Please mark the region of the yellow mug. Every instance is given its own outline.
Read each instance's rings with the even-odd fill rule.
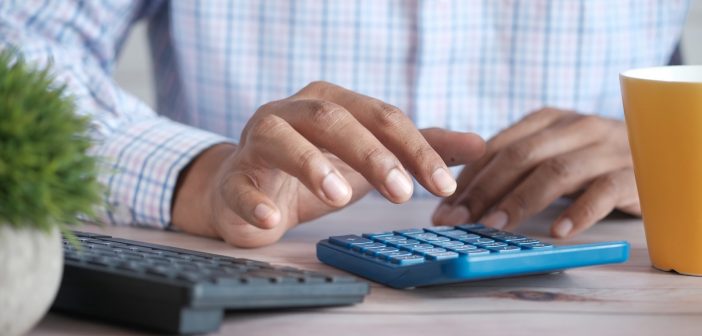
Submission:
[[[625,115],[646,236],[651,261],[654,267],[666,271],[672,270],[682,274],[702,276],[702,66],[670,66],[629,70],[619,74]]]

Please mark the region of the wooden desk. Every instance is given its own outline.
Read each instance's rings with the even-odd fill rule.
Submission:
[[[469,283],[411,290],[393,290],[373,283],[371,293],[362,304],[350,307],[254,313],[228,313],[218,334],[224,335],[373,335],[498,335],[535,334],[595,335],[606,334],[629,335],[702,335],[702,279],[661,272],[650,268],[641,221],[628,218],[610,218],[567,243],[578,243],[626,239],[632,244],[630,261],[625,264],[571,270],[562,273]],[[377,199],[366,199],[343,211],[299,227],[287,234],[281,242],[265,248],[248,250],[235,249],[222,242],[178,233],[115,227],[90,227],[90,231],[106,233],[110,235],[226,255],[261,259],[270,262],[329,272],[340,272],[319,262],[315,256],[315,242],[331,235],[427,226],[436,201],[415,201],[399,206]],[[49,313],[30,335],[119,335],[136,334],[140,331]],[[547,237],[547,225],[563,207],[555,206],[523,226],[519,231],[541,238]]]

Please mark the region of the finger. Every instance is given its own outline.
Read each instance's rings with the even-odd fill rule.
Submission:
[[[551,127],[523,139],[506,147],[495,155],[493,159],[474,177],[472,181],[455,201],[455,204],[463,204],[475,218],[480,218],[488,210],[494,206],[538,165],[551,158],[556,158],[564,154],[576,152],[580,149],[590,146],[601,139],[602,133],[607,129],[599,124],[601,120],[588,117],[584,117],[564,125]],[[553,159],[546,165],[541,168],[545,175],[551,174],[553,178],[559,178],[570,171],[559,171],[570,167],[565,167],[575,161],[584,161],[583,164],[590,164],[589,160],[596,159],[608,150],[594,145],[588,152],[567,155],[563,158]],[[505,217],[501,216],[496,224],[506,225]],[[584,176],[563,176],[563,178],[580,178]],[[626,161],[618,160],[616,164],[621,166]],[[581,158],[573,158],[579,155],[587,155]],[[554,183],[544,179],[543,183]],[[598,168],[587,170],[593,172]],[[603,166],[609,165],[603,162]]]
[[[561,214],[554,224],[551,229],[551,234],[555,237],[563,238],[575,235],[587,229],[606,216],[616,207],[620,204],[630,206],[632,202],[638,203],[638,198],[635,186],[633,170],[629,168],[626,168],[597,178],[575,202]]]
[[[274,113],[282,118],[304,137],[317,146],[322,147],[342,160],[359,172],[387,198],[392,201],[398,203],[406,201],[411,197],[413,189],[412,180],[396,156],[391,152],[368,130],[362,125],[347,111],[339,105],[326,101],[307,99],[285,100],[282,105],[274,106]]]
[[[246,137],[247,143],[243,150],[248,152],[241,156],[248,158],[251,164],[270,168],[277,168],[297,178],[318,198],[329,205],[335,207],[341,207],[350,201],[352,192],[349,184],[320,150],[301,135],[289,124],[281,118],[273,114],[253,118],[247,127]]]
[[[485,141],[479,136],[472,133],[456,132],[438,128],[428,128],[419,130],[423,136],[431,146],[439,155],[446,164],[450,166],[461,165],[471,163],[477,160],[483,156],[485,152]]]
[[[398,108],[374,98],[368,97],[329,83],[313,84],[320,86],[317,90],[323,92],[323,98],[343,106],[389,150],[398,158],[411,174],[415,176],[420,184],[437,196],[450,196],[456,189],[456,183],[443,160],[422,135],[409,118]]]
[[[219,191],[225,204],[235,213],[247,222],[261,229],[271,229],[277,226],[281,219],[281,212],[266,194],[259,190],[252,174],[248,174],[243,171],[235,171],[229,173],[223,180]]]
[[[628,163],[628,159],[608,147],[599,145],[590,147],[550,159],[546,161],[535,169],[515,188],[504,197],[491,213],[482,218],[480,222],[488,226],[497,228],[511,230],[524,220],[542,211],[560,197],[580,189],[586,183],[596,177],[625,167]]]
[[[548,108],[546,108],[527,115],[520,121],[500,132],[488,141],[486,145],[486,152],[479,161],[471,164],[462,171],[457,180],[457,188],[458,192],[445,199],[442,203],[449,205],[455,205],[456,201],[461,195],[461,191],[465,190],[479,172],[493,159],[495,155],[505,147],[521,139],[548,127],[559,120],[574,115],[574,113]]]

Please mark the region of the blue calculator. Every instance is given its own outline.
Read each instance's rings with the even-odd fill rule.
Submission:
[[[365,278],[396,288],[406,288],[530,274],[548,273],[578,267],[626,262],[629,254],[629,244],[625,241],[608,242],[578,245],[556,246],[522,235],[499,230],[478,224],[463,224],[465,225],[396,230],[392,232],[368,233],[353,235],[333,236],[317,243],[317,256],[322,262]]]

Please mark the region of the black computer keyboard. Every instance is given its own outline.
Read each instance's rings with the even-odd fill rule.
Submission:
[[[60,311],[95,317],[134,326],[139,326],[162,332],[175,333],[203,333],[217,330],[223,317],[223,310],[260,309],[347,305],[361,302],[369,290],[368,284],[347,276],[330,275],[283,266],[274,266],[266,262],[222,256],[94,234],[75,232],[81,246],[77,248],[64,238],[64,253],[65,265],[62,283],[52,309]]]

